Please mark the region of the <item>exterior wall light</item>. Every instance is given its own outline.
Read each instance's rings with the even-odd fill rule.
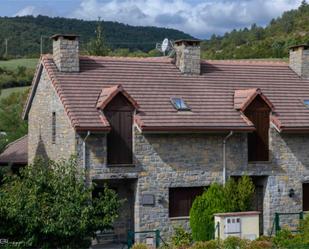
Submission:
[[[289,191],[289,196],[290,198],[294,197],[295,193],[295,191],[292,187]]]

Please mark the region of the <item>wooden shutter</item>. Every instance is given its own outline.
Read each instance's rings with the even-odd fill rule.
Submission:
[[[309,183],[304,183],[303,186],[303,211],[309,211]]]
[[[249,106],[245,113],[245,114],[250,120],[254,125],[257,130],[252,133],[248,133],[248,161],[269,161],[269,126],[270,118],[269,120],[270,111],[269,107],[265,104],[261,98],[259,97]]]
[[[114,99],[109,105],[104,113],[110,124],[111,130],[107,136],[107,160],[108,164],[133,164],[132,145],[132,135],[133,113],[133,108],[128,102],[122,95],[117,95]]]
[[[169,191],[169,216],[172,217],[181,217],[188,216],[194,200],[197,196],[202,194],[204,190],[204,187],[190,187],[186,188],[183,187],[179,188],[170,188]]]

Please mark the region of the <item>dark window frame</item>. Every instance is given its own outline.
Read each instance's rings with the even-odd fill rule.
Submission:
[[[56,112],[52,112],[52,144],[55,144],[56,142]]]
[[[191,109],[188,105],[184,100],[183,98],[179,97],[171,97],[170,100],[172,104],[177,111],[191,111]]]
[[[190,210],[192,206],[193,202],[197,196],[201,195],[204,191],[206,187],[204,186],[200,186],[198,187],[170,187],[169,190],[169,217],[171,218],[188,217],[189,215]]]

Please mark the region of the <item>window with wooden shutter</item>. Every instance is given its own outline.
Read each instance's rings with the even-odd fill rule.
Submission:
[[[206,187],[180,187],[178,188],[170,188],[169,191],[169,217],[184,217],[188,216],[194,200],[197,196],[202,194],[205,188]]]
[[[56,113],[54,112],[52,112],[52,143],[55,144],[56,142]]]
[[[303,183],[303,199],[302,197],[303,201],[303,211],[309,211],[309,183]]]
[[[257,131],[248,134],[248,161],[269,161],[269,137],[270,109],[268,105],[264,102],[262,98],[258,96],[250,105],[246,110],[245,114],[254,125]]]
[[[107,136],[107,163],[110,165],[118,165],[133,164],[132,138],[133,111],[134,109],[126,99],[120,92],[108,105],[105,109],[104,113],[110,124],[111,130]]]

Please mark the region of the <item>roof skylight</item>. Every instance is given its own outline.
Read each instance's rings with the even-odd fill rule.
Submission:
[[[192,110],[190,108],[185,102],[182,98],[176,97],[172,97],[171,100],[171,102],[175,108],[176,109],[179,111],[188,111]]]
[[[305,99],[304,102],[304,104],[307,105],[305,106],[309,108],[309,99]]]

